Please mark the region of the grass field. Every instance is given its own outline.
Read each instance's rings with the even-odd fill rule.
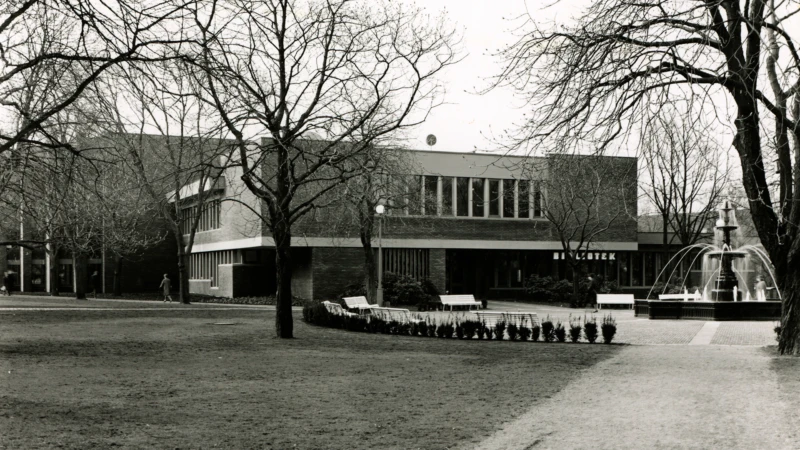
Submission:
[[[359,334],[313,327],[296,320],[294,340],[273,339],[273,312],[249,309],[217,310],[189,307],[182,310],[44,311],[0,311],[0,448],[135,448],[450,448],[482,439],[504,422],[521,414],[535,402],[551,397],[583,370],[620,350],[618,346],[446,341],[435,339]]]

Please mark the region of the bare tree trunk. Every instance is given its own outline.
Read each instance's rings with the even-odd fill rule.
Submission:
[[[80,254],[73,257],[74,272],[75,278],[75,299],[86,299],[87,277],[87,256]]]
[[[360,237],[364,253],[365,285],[367,297],[370,303],[375,303],[377,298],[377,265],[375,259],[375,253],[371,243],[373,222],[372,217],[364,214],[363,210],[359,210],[360,220]],[[371,207],[367,204],[367,210]]]
[[[49,271],[50,283],[50,296],[59,296],[60,292],[59,291],[58,262],[57,256],[58,252],[58,248],[55,244],[51,244],[51,246],[48,271]]]
[[[292,290],[291,283],[292,275],[291,252],[291,232],[289,226],[286,221],[280,220],[273,227],[272,232],[276,248],[276,272],[277,284],[276,307],[276,319],[275,324],[277,337],[282,338],[293,338],[292,303]]]
[[[123,258],[119,255],[115,255],[114,260],[115,265],[114,267],[113,290],[113,294],[116,296],[122,296],[122,287],[121,285],[123,269]]]
[[[778,348],[781,354],[794,355],[800,355],[800,279],[797,275],[800,271],[800,260],[793,258],[787,265],[787,269],[783,276],[779,276],[782,301],[782,306],[781,329]]]
[[[662,271],[665,275],[664,283],[667,284],[670,282],[670,276],[671,272],[669,269],[669,265],[668,263],[670,259],[669,243],[668,230],[668,224],[669,214],[662,214],[662,244],[663,258]]]
[[[191,300],[189,281],[189,270],[187,262],[189,256],[186,252],[186,246],[182,232],[179,227],[173,225],[173,235],[175,236],[177,244],[177,259],[178,275],[179,301],[184,304],[190,304]]]

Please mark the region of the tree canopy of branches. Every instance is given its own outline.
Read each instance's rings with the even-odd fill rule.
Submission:
[[[113,70],[113,82],[98,84],[104,117],[104,128],[109,133],[100,145],[124,161],[139,182],[150,205],[156,210],[176,241],[179,295],[181,303],[190,303],[189,280],[189,259],[204,212],[211,213],[209,209],[219,207],[218,199],[212,199],[218,192],[231,149],[230,143],[220,138],[221,128],[215,109],[202,101],[198,93],[197,78],[191,71],[195,68],[175,60],[141,65],[123,65]]]
[[[0,4],[0,105],[2,112],[21,120],[15,128],[0,130],[0,155],[20,143],[28,142],[41,146],[66,147],[73,151],[78,151],[70,142],[61,142],[49,130],[48,122],[58,113],[79,99],[89,87],[110,68],[124,61],[152,61],[172,57],[164,50],[190,41],[192,28],[183,26],[179,23],[186,11],[184,3],[179,0],[146,0],[142,1],[120,0],[101,2],[86,0],[8,0]],[[37,108],[31,108],[31,98],[17,95],[25,86],[44,72],[48,73],[46,81],[50,88],[37,98]]]
[[[555,142],[589,141],[597,148],[607,148],[632,130],[633,118],[652,113],[665,104],[680,104],[686,117],[707,116],[732,119],[734,133],[733,144],[738,154],[751,213],[761,241],[775,267],[783,301],[782,324],[779,348],[782,353],[800,354],[800,242],[797,235],[800,210],[796,205],[800,184],[796,162],[800,157],[800,57],[797,38],[797,1],[766,0],[670,1],[629,2],[621,0],[600,0],[593,3],[574,23],[542,26],[529,19],[518,41],[503,51],[506,64],[496,83],[512,85],[536,107],[517,138],[532,146],[552,147]],[[770,189],[768,160],[771,140],[774,144],[778,183],[777,193]]]
[[[670,241],[667,234],[672,230],[682,246],[694,245],[702,238],[710,220],[714,216],[716,208],[724,193],[729,176],[727,160],[717,144],[707,136],[707,128],[697,129],[688,122],[673,115],[660,114],[645,126],[640,150],[644,172],[644,194],[661,217],[665,263],[668,259]]]
[[[595,156],[566,155],[554,154],[543,160],[537,158],[531,171],[549,173],[543,182],[544,192],[543,213],[553,230],[556,238],[561,244],[565,259],[573,274],[574,279],[573,288],[577,295],[580,280],[586,274],[583,266],[586,253],[593,250],[603,250],[596,245],[603,239],[610,240],[609,235],[616,227],[625,228],[625,222],[634,221],[636,210],[636,168],[633,158],[611,158]],[[535,167],[541,164],[547,167]]]
[[[264,220],[273,237],[276,250],[277,299],[276,332],[279,337],[292,338],[290,253],[292,224],[317,206],[326,193],[358,173],[349,161],[425,119],[430,109],[440,103],[443,88],[436,76],[444,68],[456,62],[458,38],[441,17],[432,17],[415,8],[408,9],[381,2],[363,2],[346,0],[295,1],[279,0],[272,2],[209,2],[195,12],[195,20],[202,33],[202,48],[193,60],[205,73],[205,88],[208,100],[216,106],[232,138],[238,143],[237,163],[241,165],[242,179],[250,191],[265,202]],[[257,141],[253,132],[267,136]]]

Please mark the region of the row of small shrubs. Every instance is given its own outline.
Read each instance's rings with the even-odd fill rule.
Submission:
[[[537,342],[541,337],[544,342],[567,342],[567,330],[560,321],[553,322],[549,317],[540,325],[527,326],[526,322],[512,323],[498,322],[491,327],[481,321],[449,319],[440,323],[423,321],[420,316],[414,317],[420,322],[409,322],[387,321],[379,317],[367,316],[352,316],[333,314],[322,304],[303,306],[303,317],[306,323],[351,331],[398,335],[446,338],[489,340],[502,340],[507,337],[511,341],[528,341]],[[598,337],[598,325],[595,318],[574,319],[570,317],[569,326],[569,337],[571,342],[578,343],[582,335],[588,343],[595,343]],[[609,315],[604,316],[600,328],[604,343],[611,344],[617,330],[615,319]]]

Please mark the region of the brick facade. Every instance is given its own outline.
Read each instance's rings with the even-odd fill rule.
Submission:
[[[364,264],[364,252],[362,248],[320,247],[313,249],[313,298],[330,300],[335,299],[341,294],[348,285],[363,283],[365,279]]]

